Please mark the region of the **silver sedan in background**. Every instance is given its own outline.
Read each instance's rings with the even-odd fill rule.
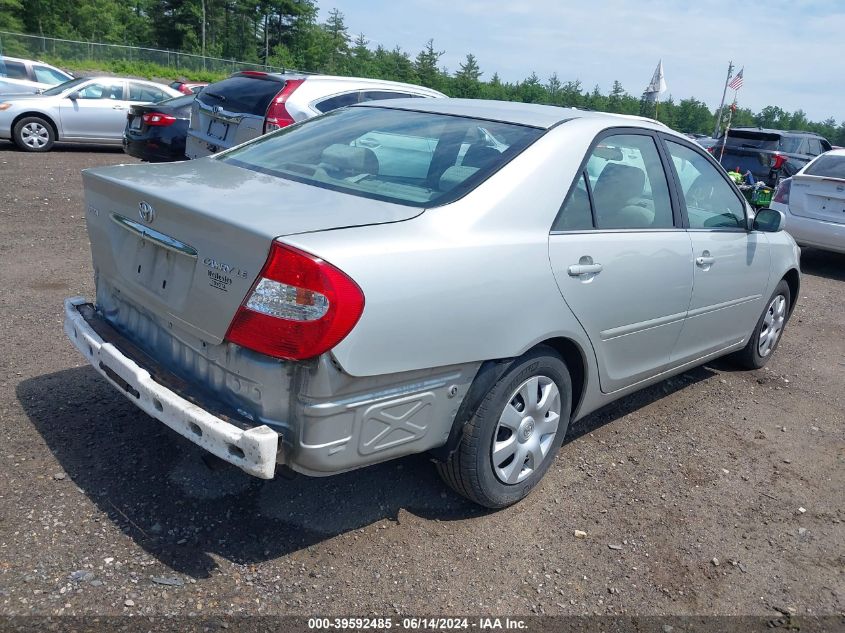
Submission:
[[[836,149],[818,156],[806,165],[795,176],[780,181],[770,207],[784,213],[786,218],[785,228],[800,245],[841,253],[845,253],[845,149]]]
[[[40,94],[14,96],[0,101],[0,139],[12,140],[21,150],[37,152],[49,151],[57,141],[121,145],[129,105],[154,102],[181,95],[178,91],[151,81],[110,77],[90,77],[76,79],[63,83]]]

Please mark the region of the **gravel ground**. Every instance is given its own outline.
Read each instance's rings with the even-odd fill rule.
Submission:
[[[845,600],[845,256],[806,251],[800,301],[777,354],[767,369],[743,373],[720,361],[686,373],[616,403],[572,427],[555,465],[529,498],[504,512],[484,512],[446,490],[423,455],[331,478],[259,481],[227,466],[204,461],[200,449],[141,413],[96,375],[63,338],[60,303],[67,295],[93,296],[79,169],[134,160],[117,151],[62,148],[45,155],[24,154],[0,143],[0,251],[3,265],[0,322],[4,342],[0,383],[0,614],[317,614],[321,615],[584,614],[843,614]]]

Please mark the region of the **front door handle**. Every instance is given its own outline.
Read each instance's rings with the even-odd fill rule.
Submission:
[[[590,264],[584,264],[572,265],[568,267],[568,275],[575,277],[600,273],[604,267],[599,263],[592,263]]]
[[[115,106],[114,104],[113,109],[118,110],[126,110],[127,108],[126,106],[116,105]]]
[[[696,264],[701,267],[708,266],[712,265],[715,261],[715,258],[711,256],[702,256],[697,258],[696,259]]]

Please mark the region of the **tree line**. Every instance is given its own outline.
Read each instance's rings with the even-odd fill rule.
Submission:
[[[555,73],[543,79],[533,72],[520,82],[502,81],[498,74],[482,72],[479,60],[470,52],[455,70],[440,64],[445,51],[438,50],[431,38],[415,56],[397,46],[389,50],[381,45],[372,47],[364,34],[350,35],[343,14],[333,9],[323,22],[319,22],[317,0],[0,0],[0,29],[54,37],[161,48],[329,74],[365,76],[422,84],[456,97],[497,99],[547,104],[653,117],[682,132],[712,134],[716,114],[703,102],[693,97],[677,100],[670,96],[657,105],[644,95],[633,96],[616,80],[608,93],[583,86],[579,79],[563,80]],[[832,118],[819,122],[810,121],[801,109],[791,113],[777,106],[767,106],[759,112],[739,107],[732,115],[732,125],[815,131],[837,145],[845,145],[845,123]]]

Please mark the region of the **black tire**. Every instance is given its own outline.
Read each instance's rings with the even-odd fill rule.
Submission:
[[[545,346],[538,346],[513,362],[483,399],[466,424],[459,446],[444,463],[437,462],[437,470],[446,483],[459,494],[485,507],[495,509],[507,507],[523,499],[542,478],[551,465],[567,431],[571,411],[572,389],[570,374],[564,361],[553,349]],[[504,483],[496,473],[492,453],[494,434],[501,432],[498,421],[520,386],[533,376],[551,380],[558,389],[560,401],[560,416],[557,429],[539,465],[517,483]],[[527,461],[523,461],[519,473],[526,472]],[[530,422],[529,438],[535,423]],[[538,422],[537,442],[541,441]],[[514,432],[515,442],[519,440],[518,434]],[[543,437],[548,441],[551,431]]]
[[[790,288],[785,280],[781,280],[775,289],[772,295],[765,305],[765,309],[758,320],[745,348],[733,355],[732,360],[739,366],[746,369],[758,369],[766,365],[773,355],[779,343],[788,320],[792,303]],[[783,319],[774,342],[765,354],[761,354],[759,342],[764,330],[769,328],[766,322],[767,316],[774,315],[772,308],[779,296],[784,299],[783,312]]]
[[[56,134],[52,124],[48,121],[42,118],[34,116],[30,116],[22,119],[15,124],[12,135],[15,143],[21,150],[33,152],[46,152],[50,150],[54,144],[56,139]]]

